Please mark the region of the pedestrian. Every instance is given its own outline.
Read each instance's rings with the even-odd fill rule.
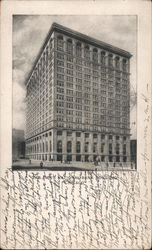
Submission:
[[[41,169],[43,166],[43,162],[41,160],[40,165]]]

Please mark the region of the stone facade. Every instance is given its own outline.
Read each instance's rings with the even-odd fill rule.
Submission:
[[[130,53],[74,31],[60,25],[54,23],[40,51],[26,82],[27,94],[26,98],[27,106],[27,110],[26,119],[27,123],[26,136],[26,155],[30,158],[40,160],[88,161],[97,160],[108,162],[123,162],[130,161],[130,83],[129,79],[130,75],[130,66],[129,62],[131,55]]]

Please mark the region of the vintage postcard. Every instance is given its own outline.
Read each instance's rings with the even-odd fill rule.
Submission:
[[[151,1],[108,1],[43,1],[2,1],[1,6],[1,178],[1,234],[0,245],[1,249],[150,249],[152,245],[151,238]]]

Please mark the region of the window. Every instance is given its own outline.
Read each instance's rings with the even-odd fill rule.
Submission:
[[[123,158],[123,162],[126,162],[127,161],[127,157],[125,155]]]
[[[67,68],[73,69],[73,64],[69,63],[67,63]]]
[[[69,88],[73,89],[73,83],[71,83],[67,82],[66,84],[67,88]]]
[[[101,159],[102,162],[106,161],[105,160],[105,156],[102,156]]]
[[[108,66],[111,67],[113,66],[113,58],[112,54],[109,54],[108,57]]]
[[[57,64],[59,66],[63,66],[64,68],[64,61],[59,61],[58,59]]]
[[[73,70],[71,70],[67,69],[67,74],[72,75],[73,75]]]
[[[116,162],[120,162],[120,157],[118,156],[116,156]]]
[[[72,131],[67,131],[67,136],[72,136]]]
[[[119,140],[119,136],[116,136],[116,140]]]
[[[67,89],[66,92],[66,94],[71,96],[72,94],[73,96],[73,90],[71,90]]]
[[[88,59],[90,59],[90,55],[89,46],[86,45],[84,49],[84,57]]]
[[[79,42],[77,42],[76,47],[76,55],[77,57],[81,57],[82,53],[81,47],[81,43]]]
[[[105,139],[105,135],[103,133],[101,136],[102,141],[103,140]]]
[[[127,70],[127,63],[126,59],[123,59],[122,64],[122,70],[126,72]]]
[[[101,145],[101,153],[104,153],[104,148],[105,144],[103,142]]]
[[[73,46],[72,41],[73,40],[69,39],[67,41],[67,53],[72,54],[73,54]]]
[[[67,96],[66,98],[67,102],[73,102],[73,97]],[[70,113],[69,112],[69,114],[70,114]]]
[[[105,61],[106,63],[105,59],[106,57],[105,56],[105,52],[103,50],[101,53],[101,64],[104,65],[105,65]]]
[[[58,36],[57,39],[57,50],[63,51],[64,49],[64,45],[63,36]]]
[[[69,108],[73,109],[73,103],[66,103],[66,107]]]
[[[64,68],[58,67],[57,66],[57,71],[60,73],[64,73]]]
[[[62,141],[58,141],[57,144],[57,151],[58,153],[62,153]]]
[[[60,130],[56,132],[58,133],[57,134],[58,136],[62,136],[62,131]]]
[[[112,154],[112,144],[110,142],[109,147],[109,154]]]
[[[116,69],[120,69],[120,61],[119,57],[116,57],[115,60],[115,65]]]
[[[76,137],[81,137],[81,132],[76,132]]]
[[[97,134],[93,134],[93,138],[96,139],[97,138]]]
[[[78,58],[76,58],[76,64],[82,65],[82,59]]]
[[[97,143],[94,143],[93,146],[93,153],[97,153]]]
[[[67,55],[67,61],[69,62],[73,62],[73,58],[71,56]]]
[[[112,135],[109,135],[109,140],[112,140]]]
[[[76,155],[76,161],[81,161],[81,155]]]
[[[85,138],[89,138],[89,133],[85,133]]]
[[[85,142],[85,153],[88,153],[89,146],[89,142]]]
[[[58,74],[57,74],[57,78],[61,80],[64,80],[64,75]]]
[[[116,144],[116,154],[119,155],[119,144]]]
[[[111,156],[109,156],[109,162],[112,162],[113,161],[113,157]]]
[[[94,62],[98,62],[98,51],[95,47],[93,50],[93,60]]]
[[[71,153],[72,151],[72,143],[73,142],[69,141],[67,143],[67,153]]]
[[[66,80],[67,78],[67,82],[73,82],[73,77],[67,76]]]
[[[79,153],[80,153],[81,149],[81,144],[78,140],[78,142],[76,142],[76,152]]]
[[[126,155],[126,144],[124,144],[123,147],[123,155]]]
[[[57,80],[57,85],[61,87],[64,87],[64,82],[62,81]],[[64,92],[64,91],[63,90],[63,92]]]

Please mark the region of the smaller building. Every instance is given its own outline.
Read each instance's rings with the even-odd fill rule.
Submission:
[[[135,167],[136,165],[136,163],[137,159],[136,161],[137,155],[137,140],[134,139],[130,141],[130,150],[131,158],[131,162],[135,163]]]
[[[25,143],[24,130],[13,129],[12,132],[12,155],[13,161],[18,159],[22,159],[25,158]]]

